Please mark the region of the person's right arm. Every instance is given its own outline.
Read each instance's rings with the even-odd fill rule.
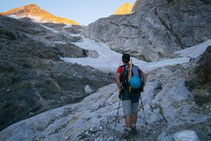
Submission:
[[[117,72],[116,75],[115,80],[118,87],[120,93],[121,90],[120,77],[121,74]]]

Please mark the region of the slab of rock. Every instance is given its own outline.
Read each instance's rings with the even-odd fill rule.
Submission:
[[[185,131],[181,131],[174,134],[173,139],[175,141],[199,141],[198,138],[198,137],[195,131],[189,130],[183,130]]]

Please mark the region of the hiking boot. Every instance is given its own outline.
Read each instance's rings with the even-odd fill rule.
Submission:
[[[125,128],[123,135],[122,133],[122,137],[120,138],[126,139],[130,138],[132,132],[126,129]]]
[[[136,127],[132,127],[134,128],[131,128],[131,132],[134,134],[138,134],[137,133]]]

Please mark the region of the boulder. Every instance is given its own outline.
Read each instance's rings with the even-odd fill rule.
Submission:
[[[90,94],[94,92],[90,87],[89,85],[86,85],[84,89],[84,91],[88,94]]]
[[[185,131],[181,131],[174,134],[173,139],[175,141],[199,141],[198,138],[198,137],[195,131],[189,130],[183,130]]]

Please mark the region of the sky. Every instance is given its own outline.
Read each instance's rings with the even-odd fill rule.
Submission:
[[[83,25],[87,25],[97,20],[97,19],[107,17],[115,13],[116,10],[122,5],[128,2],[132,4],[134,4],[136,0],[0,0],[0,12],[5,12],[11,9],[21,7],[32,3],[37,5],[41,8],[47,11],[56,16],[62,17],[74,20],[80,24]]]

